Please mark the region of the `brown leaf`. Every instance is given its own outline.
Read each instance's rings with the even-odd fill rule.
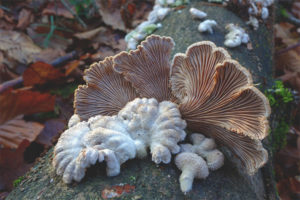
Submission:
[[[56,80],[64,76],[59,70],[54,68],[52,65],[42,62],[38,62],[34,63],[27,68],[23,74],[24,85],[27,86],[29,86],[39,84],[43,84],[47,82],[47,81],[51,81]]]
[[[91,39],[100,32],[104,31],[107,29],[103,27],[98,27],[98,28],[84,32],[74,34],[75,37],[79,39]]]
[[[58,119],[51,119],[45,122],[45,127],[42,131],[38,136],[36,140],[36,142],[37,142],[47,147],[51,146],[52,144],[52,140],[57,136],[66,128],[66,124],[67,124],[66,120]]]
[[[13,181],[19,177],[25,174],[25,172],[34,164],[28,164],[24,162],[24,158],[23,153],[24,155],[25,150],[30,144],[30,142],[24,139],[17,149],[4,148],[0,149],[0,190],[8,189],[12,189],[13,185]]]
[[[41,112],[46,112],[51,111],[54,109],[55,101],[55,96],[53,96],[49,94],[41,94],[41,93],[28,90],[8,90],[6,91],[0,95],[0,124],[2,124],[7,121],[14,118],[19,115],[24,114],[31,114]]]
[[[24,117],[21,115],[18,116],[10,120],[5,122],[5,123],[0,125],[0,146],[7,148],[17,149],[23,140],[27,140],[30,142],[34,141],[38,135],[39,135],[42,130],[44,126],[38,123],[34,122],[27,122],[22,119]]]
[[[298,181],[299,177],[290,177],[289,180],[291,188],[292,193],[298,197],[299,199],[300,197],[300,183],[299,179]]]
[[[69,44],[70,45],[72,43],[72,39],[69,39],[68,35],[67,32],[68,31],[58,30],[56,28],[53,35],[56,36],[60,36],[58,37],[54,37],[52,36],[49,40],[49,42],[48,47],[51,48],[56,49],[60,49],[65,50]],[[43,26],[38,26],[34,24],[31,25],[26,29],[29,36],[36,44],[43,45],[43,44],[45,40],[45,34],[47,35],[50,31],[50,26],[47,27]]]
[[[275,37],[282,40],[282,41],[285,45],[289,46],[296,43],[298,40],[299,35],[295,32],[292,32],[292,29],[296,27],[295,26],[291,24],[284,22],[283,23],[275,24],[274,28],[275,30]]]
[[[53,49],[55,48],[47,48],[45,49],[44,49],[40,52],[39,53],[34,55],[34,62],[39,61],[45,62],[46,63],[50,63],[56,59],[65,55],[67,53],[61,49],[57,48]]]
[[[16,27],[20,29],[25,29],[29,24],[33,22],[34,18],[34,17],[31,11],[25,8],[23,8],[19,14],[18,19],[18,23]]]
[[[102,21],[103,20],[105,24],[112,26],[115,30],[116,29],[124,31],[127,31],[128,29],[125,25],[122,19],[121,15],[120,10],[122,6],[123,2],[122,0],[97,0],[96,3],[99,9],[99,12],[102,17]]]
[[[79,60],[75,60],[73,61],[72,61],[65,66],[66,72],[65,71],[65,76],[67,76],[80,65],[84,63],[83,62]]]
[[[0,50],[1,50],[8,56],[16,60],[21,63],[26,64],[28,64],[33,61],[33,55],[38,53],[42,50],[37,46],[36,46],[28,36],[23,33],[19,32],[13,31],[0,30],[0,36],[1,34],[0,41]]]
[[[42,12],[42,15],[54,15],[63,17],[71,19],[74,19],[74,17],[72,13],[66,8],[65,7],[60,1],[57,1],[53,2],[49,2],[46,7]]]

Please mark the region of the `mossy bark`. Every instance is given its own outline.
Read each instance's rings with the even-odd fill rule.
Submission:
[[[25,180],[16,188],[13,190],[7,198],[8,200],[23,199],[106,199],[113,196],[117,199],[209,199],[213,200],[220,199],[236,200],[245,199],[277,199],[273,175],[273,170],[271,162],[272,156],[270,156],[270,162],[254,176],[250,177],[243,173],[237,166],[234,157],[230,153],[226,153],[227,157],[224,167],[217,171],[211,173],[209,177],[205,180],[195,180],[192,191],[186,195],[181,192],[178,181],[180,172],[173,163],[166,165],[156,165],[152,162],[150,157],[143,160],[132,160],[122,165],[121,174],[115,177],[106,177],[104,164],[99,164],[88,169],[85,177],[83,181],[79,183],[74,183],[67,185],[63,183],[61,177],[56,176],[51,164],[53,153],[51,149],[26,176]],[[238,24],[246,29],[250,36],[251,42],[253,49],[251,50],[245,45],[232,49],[228,49],[232,57],[237,60],[251,72],[255,83],[257,83],[262,90],[272,83],[273,45],[272,18],[265,25],[261,24],[257,31],[250,30],[245,21],[241,19],[232,12],[221,6],[197,1],[191,1],[191,4],[187,6],[182,10],[174,11],[162,22],[163,27],[156,31],[155,34],[170,36],[173,38],[176,44],[173,54],[180,52],[185,52],[186,48],[192,43],[204,40],[209,40],[214,42],[218,46],[223,46],[224,38],[226,33],[225,24],[232,23]],[[188,11],[190,7],[195,7],[207,12],[208,18],[216,20],[218,24],[213,34],[201,34],[196,30],[200,21],[192,19]],[[269,144],[266,144],[267,149]]]

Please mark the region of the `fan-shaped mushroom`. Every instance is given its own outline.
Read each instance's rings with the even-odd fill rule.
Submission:
[[[186,54],[176,54],[173,61],[171,76],[172,91],[180,101],[180,110],[183,117],[187,122],[189,130],[200,132],[214,138],[219,142],[224,144],[232,150],[242,161],[247,168],[248,173],[252,174],[267,161],[267,153],[263,148],[259,140],[265,138],[268,133],[268,122],[267,118],[270,113],[269,103],[265,96],[257,89],[253,85],[251,76],[249,72],[237,62],[231,59],[225,49],[216,47],[212,42],[200,42],[190,46],[187,50]]]
[[[114,57],[110,57],[99,63],[93,65],[85,73],[86,86],[80,86],[76,93],[74,107],[81,120],[85,120],[98,115],[115,115],[130,101],[139,96],[149,98],[154,98],[159,102],[165,104],[168,111],[172,112],[172,116],[185,119],[189,130],[202,133],[215,139],[217,143],[222,143],[232,150],[243,163],[249,174],[255,173],[267,160],[267,151],[263,148],[261,141],[268,133],[268,123],[267,118],[271,112],[267,98],[259,90],[254,87],[250,73],[236,61],[231,58],[225,49],[217,47],[211,42],[204,41],[193,44],[187,49],[186,54],[176,54],[173,60],[171,71],[169,59],[174,43],[170,37],[150,36],[135,51],[123,52]],[[169,162],[171,153],[178,153],[177,142],[183,139],[185,134],[177,131],[165,131],[166,137],[162,137],[158,134],[153,134],[152,139],[157,139],[158,143],[147,143],[151,149],[152,155],[159,155],[160,158],[153,157],[154,162]],[[138,110],[146,116],[154,110],[133,105],[132,110]],[[136,140],[136,148],[141,150],[141,155],[145,155],[145,146],[143,142]],[[178,119],[174,125],[184,127]],[[125,119],[135,119],[134,116],[126,115]],[[167,116],[159,118],[162,122],[168,118]],[[171,124],[164,124],[163,128],[168,128]],[[178,105],[165,101],[166,100],[179,103]],[[176,111],[178,106],[180,113]],[[141,129],[145,126],[141,126],[137,129]],[[166,151],[166,147],[171,152]],[[166,111],[161,109],[162,113]]]

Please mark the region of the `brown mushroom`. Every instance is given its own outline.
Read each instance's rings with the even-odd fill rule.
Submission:
[[[109,57],[104,60],[98,63],[94,63],[87,71],[86,69],[84,79],[88,85],[79,86],[75,93],[74,108],[75,106],[75,113],[78,114],[81,120],[87,120],[91,117],[98,115],[112,115],[116,114],[130,101],[134,99],[139,96],[129,82],[124,79],[120,74],[116,73],[113,69],[113,57]]]
[[[171,76],[172,91],[178,98],[180,102],[180,110],[183,117],[187,122],[189,130],[196,131],[215,138],[217,142],[225,144],[228,147],[240,158],[250,174],[252,174],[267,161],[267,153],[259,141],[267,136],[269,127],[267,118],[270,113],[269,103],[265,96],[257,89],[253,85],[250,73],[236,61],[232,60],[228,54],[224,49],[216,47],[213,43],[204,41],[194,44],[188,48],[186,54],[176,54],[173,62]]]
[[[150,98],[154,98],[160,101],[173,99],[171,91],[169,87],[169,83],[170,63],[169,63],[171,51],[174,45],[172,38],[168,37],[162,37],[153,35],[148,37],[147,37],[146,41],[142,42],[138,47],[137,50],[131,51],[129,53],[123,52],[116,56],[114,60],[114,67],[115,71],[124,75],[125,79],[131,82],[133,86],[139,94],[143,97]]]

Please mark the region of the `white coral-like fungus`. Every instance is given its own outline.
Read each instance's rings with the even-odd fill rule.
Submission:
[[[207,165],[205,161],[201,157],[194,153],[188,152],[185,152],[178,154],[175,159],[175,163],[176,165],[182,172],[179,179],[181,191],[185,193],[191,190],[194,178],[203,179],[205,179],[209,174],[209,170]]]
[[[213,32],[213,27],[217,25],[217,22],[214,20],[208,20],[210,19],[206,20],[200,23],[198,27],[198,30],[201,32],[209,32],[211,35]]]
[[[216,145],[213,139],[207,138],[204,135],[193,133],[190,138],[193,144],[180,144],[182,152],[177,155],[175,159],[175,163],[178,168],[183,171],[179,179],[181,190],[185,193],[191,190],[194,178],[205,179],[209,174],[209,170],[216,170],[223,166],[224,162],[224,155],[220,151],[216,149]]]
[[[237,25],[235,25],[231,23],[226,26],[226,28],[229,32],[227,35],[226,33],[224,45],[231,48],[236,47],[242,44],[243,43],[248,43],[250,39],[249,40],[249,36],[245,31],[245,30]]]
[[[190,10],[189,11],[193,18],[201,19],[205,19],[203,18],[207,17],[207,14],[204,12],[198,9],[194,8],[190,8]]]
[[[159,103],[155,99],[137,98],[130,102],[115,116],[103,116],[99,115],[91,118],[88,121],[78,122],[78,116],[74,115],[69,122],[70,128],[65,131],[61,136],[54,150],[53,166],[54,166],[58,175],[63,175],[63,181],[69,184],[72,180],[79,181],[84,177],[86,168],[98,162],[107,161],[107,176],[114,176],[120,174],[120,165],[129,159],[137,157],[143,157],[147,155],[147,148],[150,147],[153,161],[158,164],[161,162],[169,163],[171,159],[171,153],[179,153],[180,147],[176,144],[185,138],[186,133],[183,131],[186,126],[185,121],[181,119],[181,116],[176,104],[166,101]]]
[[[181,151],[186,152],[192,152],[197,154],[205,159],[210,170],[216,170],[223,166],[224,162],[224,156],[221,151],[219,151],[216,147],[215,141],[211,138],[207,138],[203,135],[201,134],[195,133],[190,136],[191,142],[192,140],[193,145],[189,144],[182,144],[181,147]]]

